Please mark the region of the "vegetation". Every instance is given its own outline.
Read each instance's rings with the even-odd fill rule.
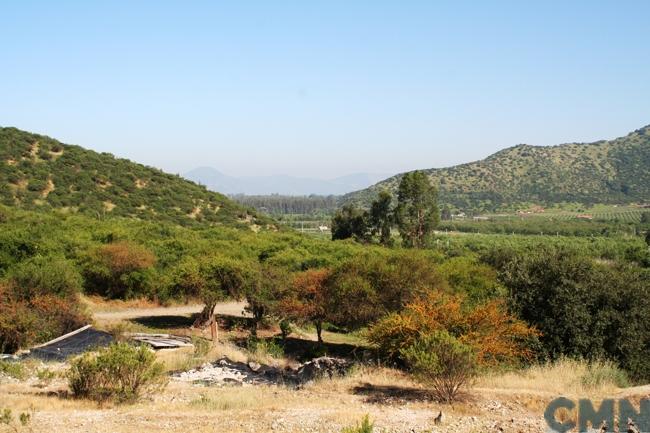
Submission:
[[[340,432],[344,433],[372,433],[374,430],[374,423],[370,421],[369,415],[365,415],[361,421],[361,422],[354,426],[345,428]]]
[[[544,147],[520,145],[500,151],[483,160],[442,169],[431,169],[424,172],[439,190],[441,202],[466,211],[488,212],[503,209],[516,209],[524,203],[550,204],[563,202],[596,203],[627,203],[646,200],[650,195],[650,173],[647,169],[650,164],[650,125],[615,140],[584,144],[577,143]],[[390,178],[364,190],[348,194],[342,198],[342,202],[368,208],[373,199],[384,189],[396,193],[403,174]]]
[[[405,247],[412,247],[421,248],[425,246],[428,238],[439,221],[439,214],[437,204],[437,192],[423,172],[417,171],[403,175],[398,188],[398,202],[395,212],[395,218]]]
[[[144,346],[135,347],[127,343],[115,343],[109,347],[101,349],[96,353],[87,353],[73,360],[68,376],[70,388],[75,396],[101,402],[110,400],[122,403],[135,401],[144,393],[154,391],[165,385],[165,381],[163,365],[155,361],[155,355],[151,350]]]
[[[211,192],[203,187],[173,175],[103,153],[98,153],[75,146],[63,144],[51,138],[22,131],[15,128],[0,128],[0,203],[31,210],[54,209],[64,212],[77,212],[96,217],[116,216],[159,221],[167,221],[183,225],[220,225],[248,227],[252,224],[263,226],[273,224],[271,220],[260,216],[254,211],[237,204],[220,194]]]
[[[455,401],[463,388],[469,384],[476,371],[476,360],[472,348],[462,343],[445,331],[437,331],[417,339],[413,344],[402,350],[401,354],[416,377],[430,387],[437,401],[449,403]]]
[[[596,382],[610,383],[621,369],[634,382],[650,379],[650,321],[650,250],[644,238],[650,229],[643,212],[633,221],[565,221],[561,224],[549,218],[497,219],[475,222],[443,221],[443,227],[491,227],[488,234],[434,232],[438,219],[436,189],[422,172],[404,175],[395,201],[389,191],[382,192],[367,211],[348,205],[333,216],[332,241],[309,237],[287,230],[250,230],[261,220],[201,220],[184,215],[179,220],[163,209],[147,217],[133,213],[108,212],[98,215],[88,211],[64,212],[55,205],[32,204],[12,196],[11,205],[0,207],[0,351],[12,352],[49,340],[89,322],[78,300],[81,292],[115,299],[148,298],[162,303],[199,299],[206,305],[196,324],[210,320],[215,304],[224,299],[246,300],[252,318],[247,346],[253,359],[282,355],[284,340],[258,338],[257,329],[269,323],[280,323],[285,340],[293,325],[315,327],[321,354],[328,350],[326,329],[365,338],[382,360],[407,369],[433,389],[439,400],[452,401],[475,374],[549,360],[582,359],[599,366],[592,373]],[[70,380],[76,394],[98,400],[128,401],[157,383],[157,369],[145,351],[120,344],[97,354],[77,359]],[[183,194],[190,198],[197,187],[166,175],[155,181],[155,171],[38,137],[38,152],[50,148],[52,159],[34,158],[34,136],[6,129],[0,135],[11,144],[7,150],[21,172],[17,182],[34,168],[60,168],[50,173],[68,173],[54,162],[76,155],[83,160],[72,166],[90,174],[101,161],[137,171],[137,176],[150,173],[146,185],[186,185]],[[79,187],[91,190],[88,197],[111,188],[104,181]],[[106,168],[108,182],[115,185],[123,181],[112,168]],[[399,243],[392,238],[394,226],[400,231]],[[153,191],[167,201],[167,189]],[[138,181],[134,196],[147,189]],[[16,149],[23,148],[22,159],[14,159]],[[242,209],[223,201],[223,209]],[[52,174],[55,187],[64,182]],[[118,188],[120,198],[132,197]],[[444,202],[448,214],[454,211]]]

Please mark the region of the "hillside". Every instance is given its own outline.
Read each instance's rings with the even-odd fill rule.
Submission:
[[[97,153],[78,146],[63,144],[49,137],[30,133],[13,128],[0,128],[0,200],[3,204],[31,210],[55,209],[64,212],[78,212],[97,217],[117,216],[147,220],[168,221],[184,225],[219,225],[250,227],[267,224],[270,220],[258,217],[255,212],[236,203],[221,194],[208,191],[203,187],[174,175],[104,153]]]
[[[650,125],[622,137],[612,140],[585,144],[574,143],[551,146],[534,146],[522,144],[502,150],[482,160],[447,168],[425,170],[434,184],[439,187],[441,204],[450,204],[458,208],[488,211],[526,203],[549,204],[562,202],[597,203],[625,203],[650,200]],[[343,196],[342,201],[367,206],[376,194],[384,188],[395,192],[402,175],[396,175],[366,189]]]

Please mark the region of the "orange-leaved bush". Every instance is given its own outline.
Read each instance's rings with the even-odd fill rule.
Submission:
[[[446,294],[440,291],[431,291],[424,296],[408,304],[402,311],[388,315],[371,327],[367,333],[368,340],[379,348],[380,353],[392,360],[400,360],[402,353],[421,339],[444,330],[461,343],[472,348],[475,354],[477,363],[481,366],[493,366],[503,363],[513,363],[533,356],[525,343],[538,335],[537,331],[507,312],[504,304],[499,301],[492,301],[476,306],[469,305],[462,296]]]

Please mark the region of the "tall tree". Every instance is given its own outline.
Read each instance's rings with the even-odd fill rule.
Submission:
[[[392,196],[389,191],[384,190],[379,193],[378,198],[372,202],[369,217],[372,235],[375,236],[379,236],[380,243],[383,245],[389,245],[391,242],[391,235],[390,231],[394,221],[391,207],[392,201]]]
[[[405,247],[421,248],[425,246],[426,240],[439,222],[439,213],[437,203],[437,190],[430,182],[426,174],[420,171],[416,171],[404,174],[398,188],[398,203],[395,213],[396,221]]]
[[[367,242],[370,238],[368,224],[368,213],[352,205],[346,205],[337,211],[335,215],[332,219],[332,240],[345,239],[353,237],[356,240],[363,242]]]

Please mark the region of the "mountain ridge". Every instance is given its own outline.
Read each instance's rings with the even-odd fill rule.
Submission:
[[[251,195],[270,195],[274,194],[298,196],[319,195],[339,195],[367,187],[389,176],[385,174],[371,173],[355,173],[330,179],[322,179],[284,175],[254,176],[245,176],[239,177],[229,176],[212,167],[206,166],[196,168],[186,173],[183,177],[206,186],[210,190],[232,195],[240,194]]]
[[[469,210],[491,211],[528,203],[549,204],[565,202],[596,203],[625,203],[650,200],[650,124],[618,138],[587,143],[569,143],[547,146],[536,146],[521,144],[505,148],[483,159],[449,167],[422,170],[439,189],[441,204]],[[398,183],[404,172],[384,180],[368,188],[343,195],[341,203],[352,203],[366,207],[382,188],[396,193]]]

